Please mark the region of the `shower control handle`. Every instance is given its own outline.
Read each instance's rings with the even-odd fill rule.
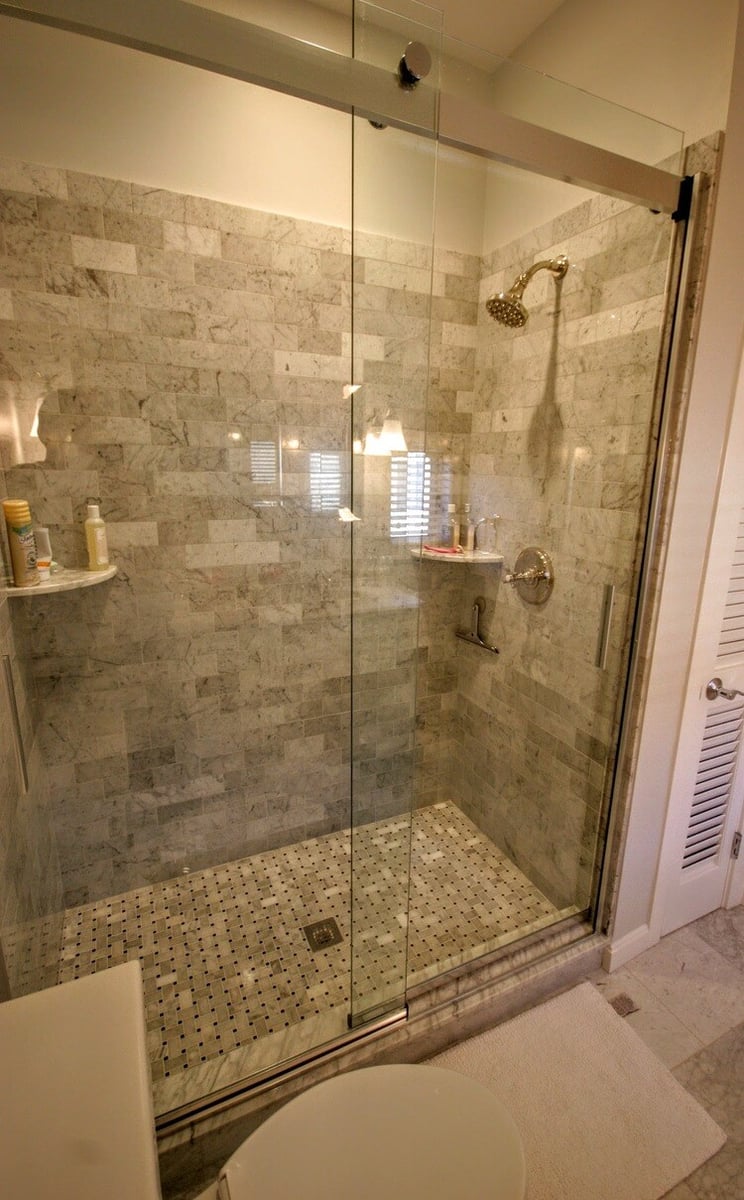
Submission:
[[[538,547],[529,547],[519,552],[513,572],[506,572],[503,577],[503,582],[514,585],[522,600],[531,604],[542,604],[550,597],[554,583],[554,572],[550,556]]]
[[[738,696],[744,696],[744,692],[735,688],[725,688],[720,678],[714,677],[706,685],[705,693],[707,700],[713,700],[721,697],[729,700],[733,700]]]

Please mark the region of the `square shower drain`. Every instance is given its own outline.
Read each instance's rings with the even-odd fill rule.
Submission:
[[[342,936],[335,919],[329,918],[304,926],[303,930],[312,951],[314,952],[326,949],[341,942]]]

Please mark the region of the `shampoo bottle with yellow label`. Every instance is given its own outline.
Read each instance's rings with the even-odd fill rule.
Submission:
[[[40,581],[37,566],[36,544],[28,501],[9,499],[2,502],[6,525],[15,587],[26,587],[38,585]]]
[[[100,516],[99,505],[88,503],[87,508],[87,518],[84,524],[89,563],[87,568],[92,571],[102,571],[109,568],[109,559],[105,523]]]

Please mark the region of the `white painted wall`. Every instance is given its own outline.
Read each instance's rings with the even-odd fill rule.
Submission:
[[[2,155],[176,190],[346,226],[350,220],[351,120],[343,114],[233,80],[131,50],[11,18],[0,18],[0,151]]]
[[[146,183],[347,227],[351,209],[350,118],[294,99],[118,47],[7,18],[0,18],[0,154]],[[737,0],[709,0],[705,6],[684,6],[672,16],[672,0],[631,0],[622,9],[607,0],[567,0],[555,10],[554,0],[533,0],[515,22],[496,21],[492,5],[482,0],[446,1],[445,21],[448,33],[471,36],[477,26],[485,48],[503,48],[506,33],[512,40],[531,21],[556,10],[515,53],[521,62],[670,122],[694,136],[723,126],[731,55],[731,24]],[[436,236],[440,245],[473,253],[487,251],[576,203],[576,193],[559,183],[505,180],[503,171],[489,170],[485,204],[486,168],[465,156],[443,155],[439,165]],[[389,130],[367,137],[365,128],[358,135],[358,221],[360,228],[416,241],[428,241],[431,217],[432,148]],[[330,9],[300,0],[201,0],[204,5],[348,53],[350,40],[349,5],[339,0]],[[530,103],[530,85],[510,75],[509,92],[523,91],[522,107]],[[582,110],[581,100],[566,93],[564,103],[574,108],[573,121]]]
[[[137,182],[348,228],[351,222],[352,122],[348,116],[294,98],[121,47],[10,18],[0,16],[0,155]],[[357,228],[419,242],[430,241],[433,214],[435,145],[396,130],[375,131],[365,120],[356,122]],[[437,224],[440,245],[477,254],[481,250],[485,167],[445,153],[440,160]]]
[[[512,53],[512,59],[531,71],[507,68],[494,75],[493,101],[508,112],[652,164],[668,161],[675,170],[674,151],[722,128],[726,125],[738,4],[738,0],[709,0],[704,4],[679,5],[678,0],[629,0],[620,6],[613,0],[566,0]],[[484,230],[484,252],[502,243],[504,232],[515,238],[577,203],[576,193],[560,184],[542,180],[540,188],[525,186],[519,193],[517,204],[511,204],[497,173],[490,172]],[[532,73],[541,72],[572,85],[565,89]],[[613,106],[594,103],[594,96],[613,102]],[[646,114],[652,121],[638,120],[638,114]]]
[[[684,131],[688,144],[724,126],[727,111],[738,6],[737,0],[707,0],[680,4],[678,0],[578,0],[566,0],[512,55],[517,61]]]

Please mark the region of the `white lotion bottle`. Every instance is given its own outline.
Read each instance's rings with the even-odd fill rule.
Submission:
[[[102,571],[108,569],[109,561],[106,530],[104,520],[100,517],[99,504],[87,504],[87,518],[84,524],[89,563],[87,568],[92,571]]]

